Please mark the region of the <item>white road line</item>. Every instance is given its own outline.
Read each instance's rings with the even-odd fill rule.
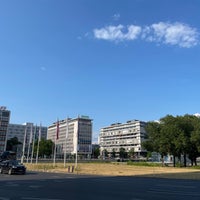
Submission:
[[[0,197],[0,200],[11,200],[8,198],[4,197]]]

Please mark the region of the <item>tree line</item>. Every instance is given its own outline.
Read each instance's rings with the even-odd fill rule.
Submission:
[[[52,154],[54,149],[54,145],[56,145],[50,140],[41,139],[39,142],[39,147],[38,156],[41,157],[50,157]],[[7,139],[7,143],[6,150],[9,151],[13,151],[17,152],[18,146],[19,145],[23,145],[20,141],[19,142],[17,137],[14,137],[12,138],[8,140]],[[36,155],[38,147],[38,141],[37,139],[34,143],[34,145],[33,147],[32,142],[30,146],[34,148],[33,157],[36,157]],[[30,155],[27,155],[27,150],[25,153],[26,156],[30,157]],[[31,153],[30,151],[29,153]],[[27,145],[26,146],[27,148]]]
[[[193,115],[187,115],[181,116],[176,116],[168,115],[162,118],[156,122],[148,122],[146,126],[147,138],[142,144],[143,148],[150,152],[156,152],[160,153],[163,163],[163,157],[167,155],[173,155],[173,165],[175,168],[176,161],[176,157],[180,163],[181,157],[183,155],[183,163],[186,168],[186,158],[188,157],[191,161],[191,165],[197,165],[197,159],[200,155],[200,118]]]

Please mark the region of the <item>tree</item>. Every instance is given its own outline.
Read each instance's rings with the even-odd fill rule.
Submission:
[[[131,148],[129,152],[128,153],[129,158],[134,158],[135,154],[135,152],[134,148]]]
[[[94,158],[98,158],[100,154],[100,148],[98,147],[94,149],[93,150],[93,154]]]
[[[152,153],[153,152],[148,151],[147,154],[147,159],[148,161],[150,157],[151,159]]]
[[[198,117],[191,115],[178,116],[174,117],[170,115],[168,115],[162,118],[161,118],[159,122],[148,122],[146,127],[147,135],[147,140],[142,143],[142,147],[151,152],[154,151],[160,153],[163,159],[163,156],[168,154],[173,155],[173,162],[175,167],[175,157],[178,157],[179,161],[181,160],[181,155],[183,155],[184,161],[184,166],[186,166],[186,154],[191,160],[191,164],[196,163],[196,159],[200,154],[200,120]]]
[[[107,149],[104,149],[102,152],[102,157],[104,160],[107,156],[108,158],[108,153]]]
[[[196,158],[200,156],[200,119],[196,117],[196,118],[193,119],[193,125],[194,129],[191,134],[190,140],[191,144],[189,151],[188,156],[191,161],[191,165],[195,164],[196,166],[197,164]]]
[[[127,158],[127,151],[126,153],[125,148],[121,147],[119,151],[119,155],[121,159]]]
[[[39,143],[39,150],[38,155],[41,157],[47,156],[48,158],[51,154],[52,156],[53,150],[54,142],[53,144],[52,140],[47,140],[41,139],[41,141]],[[37,150],[37,146],[38,142],[36,139],[35,144],[34,152],[36,155]]]
[[[181,135],[182,131],[177,125],[177,121],[176,118],[170,115],[168,115],[165,117],[160,119],[161,126],[161,130],[162,140],[166,141],[165,142],[166,154],[174,155],[173,156],[173,166],[175,167],[176,160],[175,162],[175,160],[176,156],[180,157],[181,153],[181,150],[179,145],[180,143],[180,138],[179,136]]]
[[[148,122],[146,127],[147,135],[146,142],[145,140],[142,144],[142,147],[146,149],[147,151],[154,152],[159,152],[161,156],[162,160],[162,162],[164,162],[163,158],[166,154],[167,156],[167,146],[168,144],[166,139],[164,135],[164,132],[161,131],[162,129],[163,124],[162,124],[158,122]]]
[[[17,145],[22,144],[20,141],[19,142],[17,137],[14,137],[9,140],[7,140],[7,144],[6,149],[8,151],[15,151],[16,153],[17,149]]]
[[[112,158],[115,158],[116,157],[116,153],[114,149],[112,149],[112,153],[111,154]]]
[[[195,116],[189,115],[185,115],[183,116],[178,116],[176,117],[177,121],[177,125],[181,131],[181,134],[176,138],[181,141],[179,141],[179,150],[183,156],[184,158],[184,165],[186,168],[186,155],[188,154],[191,147],[191,142],[190,137],[191,139],[191,134],[194,130],[193,121]]]

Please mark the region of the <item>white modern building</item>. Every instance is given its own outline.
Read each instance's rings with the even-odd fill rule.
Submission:
[[[139,156],[144,154],[147,152],[142,148],[141,144],[142,142],[145,138],[146,133],[145,128],[146,122],[141,121],[137,120],[131,120],[124,123],[119,123],[111,124],[111,125],[107,127],[101,128],[99,137],[100,151],[102,156],[105,149],[106,150],[110,156],[114,150],[118,155],[120,151],[120,148],[124,148],[126,152],[128,152],[133,148],[136,155]]]
[[[55,122],[50,126],[48,128],[47,139],[51,139],[56,145],[56,157],[63,157],[65,153],[68,156],[74,155],[77,153],[80,159],[82,157],[87,158],[91,156],[92,150],[92,119],[91,119],[87,116],[79,116],[81,117],[73,118],[75,119],[69,118]]]
[[[6,149],[6,139],[8,127],[9,122],[10,118],[10,111],[5,108],[7,107],[3,106],[0,106],[0,154],[4,152],[3,151],[7,150]]]

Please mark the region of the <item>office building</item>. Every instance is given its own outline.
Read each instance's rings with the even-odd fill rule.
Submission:
[[[141,156],[141,155],[146,153],[146,151],[142,148],[141,144],[144,139],[146,134],[145,127],[146,123],[142,121],[136,120],[131,120],[124,123],[119,123],[111,124],[111,125],[107,127],[101,128],[99,138],[100,150],[102,157],[105,150],[108,152],[109,156],[111,156],[112,152],[116,152],[116,155],[119,156],[120,148],[124,148],[127,153],[133,148],[136,155],[137,156]]]
[[[84,116],[83,116],[73,119],[69,118],[62,120],[60,120],[54,123],[50,126],[48,128],[47,139],[51,139],[56,145],[56,157],[61,157],[65,154],[65,152],[68,157],[73,155],[78,154],[79,158],[87,158],[91,156],[92,150],[92,120],[88,118],[90,117]]]
[[[32,123],[26,122],[28,123],[20,124],[9,124],[8,127],[7,140],[10,140],[12,138],[17,137],[18,141],[22,143],[24,142],[24,137],[26,137],[25,140],[26,143],[30,142],[31,144],[34,136],[35,141],[37,138],[38,140],[40,129],[41,131],[41,139],[45,139],[46,141],[47,135],[47,127],[40,125],[42,126],[35,125]]]
[[[0,109],[0,154],[4,152],[3,151],[7,150],[6,149],[6,141],[8,126],[10,118],[10,111],[6,109],[6,107],[5,106],[1,106]]]
[[[19,158],[22,154],[22,149],[24,143],[25,145],[25,154],[26,156],[28,152],[28,148],[30,151],[31,147],[31,144],[37,140],[40,136],[40,139],[45,139],[46,141],[47,135],[47,127],[40,125],[35,125],[32,123],[27,123],[29,122],[22,124],[10,124],[8,125],[7,140],[9,140],[15,137],[17,138],[20,144],[16,146],[13,147],[13,151],[17,151],[17,155]]]

